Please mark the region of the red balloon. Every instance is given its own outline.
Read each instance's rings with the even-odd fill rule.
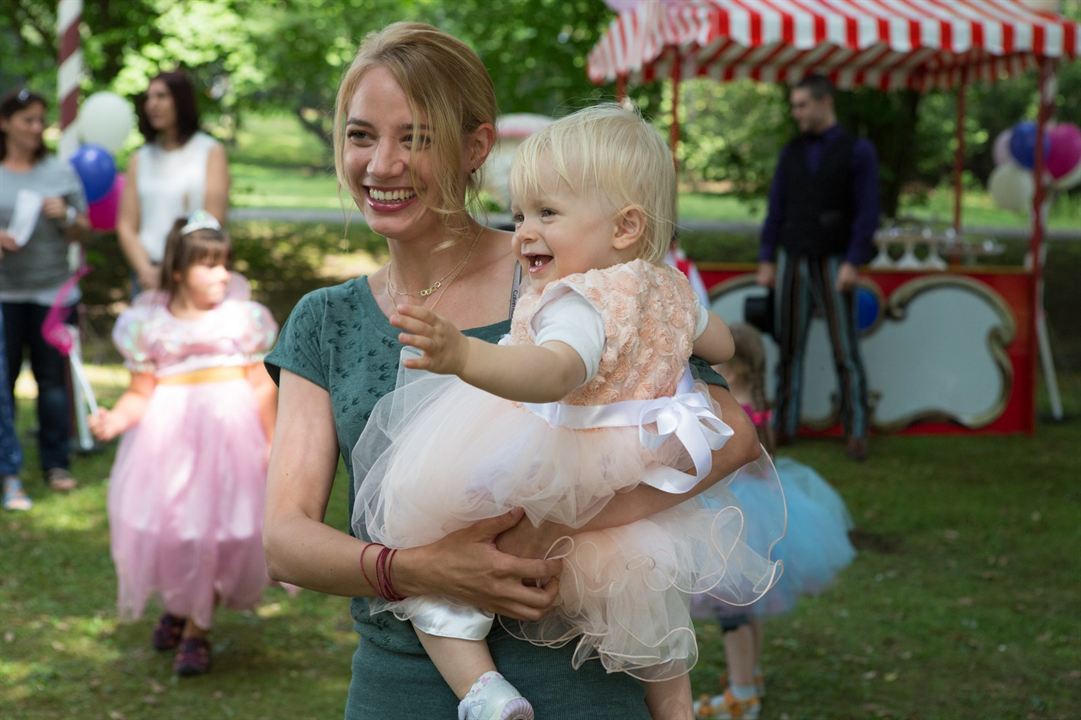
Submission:
[[[125,177],[121,174],[117,174],[110,189],[102,198],[88,205],[88,217],[91,227],[97,230],[108,231],[114,230],[116,226],[119,205],[125,182]]]
[[[1047,169],[1053,178],[1057,180],[1071,173],[1081,161],[1081,131],[1076,124],[1069,123],[1057,125],[1049,130],[1048,135],[1050,142],[1050,148],[1046,155]]]

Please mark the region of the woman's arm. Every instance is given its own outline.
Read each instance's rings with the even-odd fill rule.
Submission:
[[[727,390],[720,386],[709,386],[710,397],[720,406],[720,415],[735,432],[722,448],[712,453],[712,467],[710,473],[692,490],[683,494],[668,493],[643,483],[628,492],[616,494],[600,513],[581,528],[573,528],[553,523],[544,523],[537,529],[528,522],[521,523],[499,537],[497,545],[501,550],[524,557],[542,557],[560,536],[626,525],[675,506],[706,490],[739,468],[759,457],[761,449],[755,429],[749,418]]]
[[[229,190],[230,182],[227,157],[224,147],[220,144],[216,144],[210,150],[207,160],[204,209],[218,219],[224,226],[227,221],[229,202]]]
[[[88,417],[88,427],[96,438],[103,441],[108,441],[125,432],[141,420],[156,384],[156,377],[151,373],[133,373],[129,387],[110,411],[100,407],[96,413]]]
[[[67,198],[63,196],[45,198],[41,210],[43,216],[58,223],[63,231],[65,238],[71,242],[83,241],[88,235],[90,228],[89,222],[86,214],[78,212],[77,208],[69,203]]]
[[[724,363],[731,359],[735,351],[735,343],[729,326],[716,314],[709,312],[707,326],[699,337],[693,343],[693,354],[713,365]]]
[[[137,185],[137,175],[138,155],[132,155],[129,160],[126,180],[121,199],[117,223],[117,233],[121,250],[129,265],[136,274],[140,284],[145,289],[155,289],[160,283],[160,275],[152,263],[149,255],[139,240],[140,212]]]
[[[358,568],[364,542],[323,523],[335,473],[339,450],[330,398],[326,390],[297,375],[283,370],[280,378],[278,421],[271,453],[263,538],[270,577],[330,594],[349,596],[373,596],[377,594]],[[552,607],[558,588],[553,581],[538,589],[535,582],[556,576],[560,570],[559,562],[522,559],[505,554],[495,548],[495,537],[518,521],[520,512],[483,521],[429,545],[399,551],[393,562],[393,581],[397,591],[407,596],[425,594],[446,595],[483,609],[523,619],[538,619]],[[374,562],[374,553],[368,553],[367,562]]]

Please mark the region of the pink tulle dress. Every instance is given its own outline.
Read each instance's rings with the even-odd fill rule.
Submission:
[[[158,380],[141,421],[123,435],[111,473],[108,502],[112,554],[119,578],[118,607],[122,619],[138,618],[151,595],[158,595],[168,613],[191,618],[201,627],[210,628],[216,599],[225,607],[244,609],[256,605],[268,580],[261,541],[266,475],[267,443],[251,384],[244,377],[243,367],[259,361],[272,344],[278,327],[267,309],[249,298],[247,282],[235,273],[225,302],[196,320],[182,320],[169,313],[164,293],[145,292],[118,318],[112,336],[131,372],[154,373]]]
[[[401,369],[397,388],[378,402],[352,454],[358,490],[352,525],[358,535],[398,548],[425,544],[472,523],[521,506],[534,524],[546,520],[581,528],[617,494],[645,482],[667,492],[686,493],[708,472],[711,453],[733,434],[702,384],[691,382],[688,367],[697,313],[692,291],[678,271],[639,260],[575,275],[522,294],[513,316],[509,344],[532,344],[535,315],[564,293],[577,293],[599,312],[604,326],[604,345],[596,376],[559,402],[532,406],[496,397],[452,377]],[[668,510],[626,526],[582,533],[559,541],[548,554],[564,558],[558,610],[538,623],[499,619],[512,635],[538,645],[558,646],[575,641],[574,666],[597,657],[609,672],[621,671],[651,682],[686,674],[697,658],[697,646],[688,608],[690,595],[705,593],[719,601],[745,606],[763,596],[781,571],[769,554],[775,538],[753,545],[742,512],[722,482]],[[430,634],[478,640],[486,637],[493,617],[445,598],[418,597],[397,602],[371,601],[372,612],[390,611]],[[740,471],[777,488],[775,511],[783,517],[784,505],[771,463],[766,457]]]

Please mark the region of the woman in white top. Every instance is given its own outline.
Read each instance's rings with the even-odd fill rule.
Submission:
[[[130,159],[121,203],[117,229],[121,248],[134,274],[138,289],[154,289],[160,286],[160,267],[167,235],[176,219],[200,209],[212,213],[224,226],[228,207],[229,177],[226,154],[221,144],[200,130],[193,83],[185,71],[162,72],[151,80],[147,92],[137,103],[139,128],[147,142]]]

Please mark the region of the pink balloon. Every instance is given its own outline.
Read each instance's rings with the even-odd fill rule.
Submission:
[[[1009,147],[1012,134],[1012,129],[1008,128],[999,133],[994,142],[993,147],[993,159],[996,166],[1012,161],[1012,158]]]
[[[1047,155],[1047,169],[1053,178],[1058,179],[1071,173],[1081,160],[1081,131],[1076,124],[1064,123],[1056,126],[1049,131],[1050,149]]]
[[[91,227],[97,230],[108,231],[114,230],[116,226],[119,205],[124,186],[125,179],[124,175],[117,173],[112,186],[105,196],[88,206],[88,217]]]

